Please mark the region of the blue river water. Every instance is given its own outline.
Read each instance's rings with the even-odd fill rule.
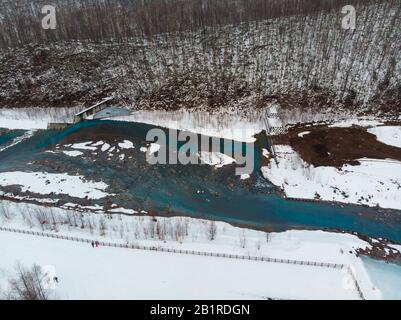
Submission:
[[[11,142],[16,138],[20,136],[24,133],[24,130],[12,130],[5,133],[1,134],[0,135],[0,149],[5,146]]]
[[[383,261],[375,260],[366,256],[362,256],[361,258],[373,284],[380,290],[382,294],[382,298],[388,300],[401,300],[401,266],[397,264],[389,263]]]
[[[255,153],[255,169],[250,179],[240,180],[234,173],[235,165],[226,166],[217,170],[207,165],[150,165],[146,162],[144,154],[139,152],[140,147],[145,145],[146,133],[153,127],[145,124],[95,120],[80,123],[61,131],[40,130],[31,138],[0,152],[0,171],[37,171],[78,173],[97,181],[102,180],[110,186],[110,192],[119,195],[111,199],[99,200],[95,203],[102,205],[112,202],[126,208],[141,208],[157,215],[182,215],[200,218],[215,219],[270,231],[281,231],[291,229],[333,229],[348,232],[355,232],[374,237],[381,237],[401,243],[401,211],[319,202],[294,201],[283,198],[275,187],[261,175],[260,170],[262,155],[261,146],[266,147],[262,137],[255,146],[248,144],[232,141],[234,148],[244,151],[252,148]],[[89,161],[82,158],[43,152],[52,148],[57,144],[64,144],[71,141],[96,141],[104,139],[104,134],[132,141],[138,153],[133,159],[122,164],[104,161]],[[77,200],[65,198],[65,202]]]

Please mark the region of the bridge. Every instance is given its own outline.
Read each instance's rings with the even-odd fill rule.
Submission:
[[[113,97],[107,97],[101,101],[75,114],[72,123],[48,123],[47,128],[49,130],[62,130],[66,128],[72,124],[75,124],[80,122],[91,117],[91,119],[97,119],[108,118],[118,116],[125,116],[130,114],[129,110],[125,108],[119,107],[111,106],[110,102],[113,100]]]
[[[88,108],[87,108],[76,114],[75,113],[74,119],[74,123],[77,123],[82,121],[87,118],[87,117],[92,116],[101,111],[107,108],[111,107],[110,102],[113,98],[114,97],[108,97],[97,103]]]
[[[277,153],[273,140],[273,136],[283,134],[285,130],[284,130],[281,119],[280,118],[278,112],[277,106],[273,105],[269,107],[268,107],[266,111],[265,112],[264,121],[266,128],[266,134],[269,146],[274,160],[276,164],[278,166]]]

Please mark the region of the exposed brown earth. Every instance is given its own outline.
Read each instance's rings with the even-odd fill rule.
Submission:
[[[289,129],[288,136],[289,143],[294,150],[299,153],[303,160],[315,166],[329,166],[340,167],[346,164],[355,165],[359,164],[358,159],[364,158],[381,159],[392,159],[401,161],[401,148],[399,148],[382,143],[377,140],[375,135],[370,133],[364,128],[357,126],[346,128],[329,127],[326,125],[320,125],[312,126],[298,125]],[[310,133],[306,134],[301,137],[297,135],[308,130]]]
[[[119,133],[113,132],[108,131],[108,124],[103,124],[105,125],[100,125],[93,127],[84,128],[80,130],[69,135],[59,143],[64,145],[68,144],[81,142],[88,141],[99,141],[101,140],[106,142],[111,143],[119,141],[120,142],[126,139],[132,139],[132,136],[126,134],[122,131],[118,132]]]

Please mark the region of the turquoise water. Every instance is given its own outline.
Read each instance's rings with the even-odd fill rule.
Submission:
[[[25,131],[23,130],[11,130],[3,134],[0,134],[0,149],[5,146],[11,142],[16,138],[22,135]]]
[[[368,257],[362,256],[362,260],[374,286],[378,288],[381,291],[383,299],[392,300],[401,300],[401,266],[399,265],[376,260]]]
[[[120,195],[111,199],[102,199],[95,202],[104,206],[110,201],[126,208],[140,208],[158,215],[184,215],[193,217],[215,219],[273,231],[281,231],[289,229],[334,229],[390,239],[401,243],[401,212],[360,206],[286,200],[279,195],[276,188],[261,176],[260,170],[261,148],[265,142],[261,140],[256,147],[238,142],[233,142],[234,148],[243,150],[251,148],[255,153],[255,170],[250,179],[242,181],[234,173],[235,166],[226,166],[218,170],[206,165],[150,165],[146,162],[144,153],[139,152],[139,148],[145,145],[145,137],[148,130],[155,127],[143,124],[111,121],[86,121],[60,132],[50,131],[39,131],[31,138],[0,153],[0,171],[25,170],[55,172],[69,172],[78,173],[97,181],[102,180],[110,186],[109,192]],[[80,157],[73,158],[59,154],[43,153],[49,148],[76,133],[81,134],[90,129],[94,139],[85,138],[81,141],[96,140],[96,136],[105,132],[133,141],[136,152],[133,159],[123,164],[100,160],[95,162],[85,160]],[[78,203],[79,199],[70,199],[66,196],[63,201]],[[27,162],[36,161],[28,167]]]

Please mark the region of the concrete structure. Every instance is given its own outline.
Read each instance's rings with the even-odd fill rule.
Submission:
[[[93,119],[99,119],[115,117],[122,116],[126,116],[130,115],[130,111],[126,108],[122,107],[107,107],[107,108],[100,111],[95,114],[94,113]]]
[[[113,98],[111,97],[107,97],[100,102],[88,108],[83,110],[75,115],[74,119],[74,123],[77,123],[85,119],[89,116],[92,116],[101,111],[104,109],[111,107],[110,102]]]
[[[68,126],[72,124],[70,123],[48,123],[47,128],[49,130],[63,130],[68,127]]]

